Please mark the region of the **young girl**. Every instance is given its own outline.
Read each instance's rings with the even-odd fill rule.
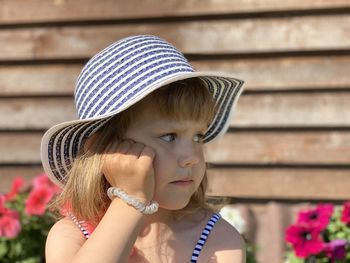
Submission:
[[[46,245],[46,259],[48,263],[79,262],[152,262],[223,262],[240,263],[245,262],[245,245],[239,233],[208,206],[204,200],[207,182],[203,145],[224,133],[228,126],[234,106],[241,92],[242,81],[222,74],[195,72],[181,53],[169,43],[155,36],[134,36],[116,42],[93,57],[83,69],[76,84],[75,99],[79,119],[57,125],[48,130],[43,137],[41,150],[43,166],[51,180],[64,189],[54,204],[63,216],[50,230]]]

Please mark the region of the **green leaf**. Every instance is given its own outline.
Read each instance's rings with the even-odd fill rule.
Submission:
[[[1,239],[0,242],[0,258],[1,259],[8,253],[8,247],[6,241],[3,239]],[[0,260],[0,262],[2,261]]]
[[[300,258],[296,256],[295,256],[293,252],[288,252],[286,255],[286,263],[304,263],[304,259]]]
[[[38,257],[32,257],[24,259],[25,260],[18,261],[15,263],[41,263],[41,258],[37,256]]]

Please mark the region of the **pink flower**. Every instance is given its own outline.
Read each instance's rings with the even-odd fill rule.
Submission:
[[[61,189],[49,180],[46,174],[40,174],[34,178],[32,183],[33,187],[25,203],[26,207],[25,208],[25,213],[28,215],[44,215],[47,205],[53,197],[53,196],[61,191]]]
[[[46,174],[41,174],[37,176],[33,179],[33,188],[38,188],[45,187],[51,189],[54,193],[58,193],[60,190],[60,188],[50,181],[50,180]]]
[[[33,189],[30,193],[25,203],[25,213],[28,215],[43,215],[45,212],[46,207],[48,203],[52,198],[54,194],[54,193],[51,189],[44,187],[36,187],[38,188],[33,188]]]
[[[348,202],[345,202],[343,208],[341,216],[341,221],[345,223],[346,224],[350,225],[350,201],[346,201]]]
[[[320,228],[314,227],[310,225],[299,225],[298,224],[289,226],[286,230],[286,238],[285,236],[286,241],[290,243],[293,247],[297,256],[304,258],[309,256],[314,255],[322,251],[323,243],[320,236],[320,232],[321,232]]]
[[[6,200],[12,200],[18,193],[22,187],[24,183],[24,181],[22,177],[16,177],[13,181],[11,189],[11,191],[5,195]]]
[[[302,211],[299,213],[297,221],[298,224],[312,224],[314,228],[315,227],[320,228],[320,230],[324,230],[327,226],[329,222],[334,210],[334,206],[331,204],[320,204],[315,208],[310,210]]]
[[[9,238],[13,238],[17,237],[17,236],[21,230],[21,225],[19,219],[19,215],[16,211],[10,210],[8,210],[8,212],[2,215],[0,215],[0,236],[6,237]]]
[[[19,215],[16,211],[9,209],[5,207],[6,200],[6,196],[1,194],[0,199],[0,237],[13,238],[14,238],[18,235],[21,230],[21,225],[19,219]]]
[[[324,246],[324,252],[326,253],[327,257],[331,259],[331,263],[334,263],[336,259],[337,260],[341,260],[345,258],[346,254],[347,241],[345,240],[333,240],[329,243],[325,243]]]

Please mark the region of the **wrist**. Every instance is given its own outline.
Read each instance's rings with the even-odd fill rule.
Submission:
[[[142,203],[147,204],[151,202],[153,197],[153,195],[151,196],[147,193],[142,192],[141,190],[137,191],[134,189],[128,189],[126,186],[125,189],[123,185],[120,186],[116,184],[110,184],[110,186],[107,190],[107,196],[108,194],[108,189],[111,188],[116,188],[121,190],[127,194],[128,195],[136,198],[142,202]],[[117,198],[119,197],[113,196],[113,198]],[[110,197],[109,197],[110,199],[112,198]]]
[[[144,220],[146,215],[142,213],[118,198],[116,198],[111,201],[106,213],[108,212],[108,217],[113,221],[114,219],[114,222],[120,220],[121,214],[123,218],[128,218],[129,222],[131,223],[132,221],[136,222],[140,222]]]
[[[107,189],[107,194],[110,199],[113,200],[117,198],[121,200],[130,206],[131,206],[142,213],[143,214],[152,214],[158,211],[159,204],[157,202],[153,201],[149,202],[145,202],[134,196],[129,195],[121,189],[116,187],[111,187]]]

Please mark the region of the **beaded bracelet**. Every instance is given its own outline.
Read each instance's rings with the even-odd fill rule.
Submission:
[[[159,204],[155,201],[153,201],[148,205],[146,205],[136,198],[132,196],[129,195],[125,192],[119,188],[115,187],[109,187],[107,191],[107,195],[112,201],[114,197],[117,197],[141,212],[141,213],[146,214],[152,214],[158,211]]]

